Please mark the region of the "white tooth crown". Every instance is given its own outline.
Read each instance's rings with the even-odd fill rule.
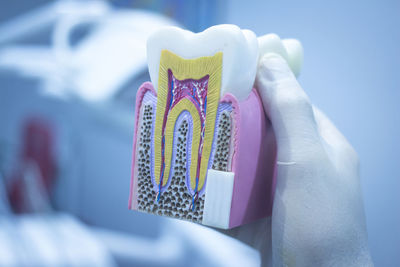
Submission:
[[[253,32],[248,30],[242,30],[238,27],[234,25],[218,25],[209,28],[202,32],[196,34],[192,32],[175,27],[166,27],[157,31],[150,36],[147,42],[147,58],[150,77],[156,91],[158,87],[158,80],[161,51],[165,49],[185,59],[191,59],[208,56],[212,56],[219,52],[223,53],[222,77],[220,94],[221,98],[225,93],[231,93],[240,101],[246,99],[252,89],[255,78],[258,59],[258,43],[257,38]]]
[[[259,50],[259,60],[266,54],[270,53],[274,53],[279,55],[283,57],[287,62],[294,74],[298,76],[300,72],[303,60],[303,49],[301,44],[298,40],[294,39],[285,39],[281,40],[278,35],[274,34],[268,34],[258,38]]]

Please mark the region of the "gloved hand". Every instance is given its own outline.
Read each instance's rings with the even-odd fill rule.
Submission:
[[[359,164],[357,154],[345,138],[322,112],[311,105],[307,95],[300,86],[285,61],[277,55],[268,54],[262,58],[258,71],[256,83],[266,112],[271,121],[276,136],[277,146],[277,180],[272,217],[223,232],[232,236],[260,250],[263,266],[373,266],[368,247],[363,203],[359,177]]]

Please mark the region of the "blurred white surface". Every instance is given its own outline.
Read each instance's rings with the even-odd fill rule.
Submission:
[[[104,246],[90,231],[87,227],[69,215],[63,214],[56,215],[46,215],[7,217],[0,217],[0,266],[114,266],[114,262],[110,254]]]
[[[151,12],[140,10],[114,10],[104,1],[57,1],[45,7],[37,9],[10,22],[0,26],[0,68],[14,70],[24,75],[43,79],[44,90],[55,95],[72,95],[84,101],[91,102],[106,101],[115,96],[123,86],[147,70],[146,51],[146,41],[149,34],[163,26],[178,24],[170,19]],[[52,41],[48,46],[40,45],[19,44],[14,43],[35,31],[46,29],[51,24],[53,29],[48,33]],[[75,33],[83,28],[87,30],[89,26],[89,31],[75,44],[70,43]]]

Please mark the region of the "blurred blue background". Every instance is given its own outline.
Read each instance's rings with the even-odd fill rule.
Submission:
[[[218,266],[227,259],[214,259],[207,250],[203,250],[170,220],[127,211],[131,153],[133,99],[137,86],[148,78],[142,44],[135,45],[137,60],[132,65],[121,51],[132,51],[125,47],[119,47],[113,51],[116,61],[100,56],[90,65],[81,64],[104,52],[100,44],[94,49],[92,45],[115,33],[120,24],[112,25],[117,19],[106,19],[102,13],[141,8],[163,15],[155,18],[150,13],[135,15],[154,22],[154,29],[161,25],[178,23],[194,31],[200,31],[214,24],[231,23],[254,31],[258,36],[273,32],[284,38],[295,38],[301,41],[305,50],[303,67],[299,80],[314,104],[325,112],[348,139],[359,154],[370,249],[376,266],[400,266],[400,178],[398,154],[400,150],[400,110],[398,102],[400,98],[399,46],[400,40],[400,1],[394,1],[235,1],[111,1],[106,5],[85,6],[87,10],[97,10],[92,18],[70,36],[71,48],[52,36],[58,20],[43,8],[57,4],[63,16],[67,17],[84,8],[59,4],[72,1],[51,2],[43,0],[27,1],[5,1],[0,4],[0,153],[1,173],[5,177],[17,169],[22,142],[21,134],[31,115],[42,118],[51,126],[47,127],[54,137],[55,159],[59,175],[52,198],[55,209],[71,214],[86,226],[99,227],[101,239],[112,243],[111,254],[124,255],[117,260],[118,265],[145,265],[146,259],[137,259],[137,254],[125,255],[118,244],[141,244],[142,238],[149,238],[153,241],[163,235],[162,224],[176,230],[186,249],[171,261],[171,265],[185,266],[193,257],[198,259],[199,267],[204,264]],[[234,251],[241,251],[240,256],[247,261],[245,265],[257,264],[256,253],[228,240],[222,240]],[[34,31],[25,26],[33,19],[26,18],[40,10],[49,16],[48,20],[39,12],[44,27]],[[107,25],[99,31],[93,40],[85,39],[90,25],[98,22],[97,16]],[[110,64],[122,61],[111,76],[97,66],[103,63]],[[89,94],[92,84],[99,87],[106,84],[103,95]],[[139,31],[133,39],[143,42],[147,35]],[[121,35],[116,35],[113,39],[129,43],[121,29]],[[105,229],[118,233],[114,239],[104,233]],[[90,72],[95,66],[98,73],[94,78]],[[95,84],[98,76],[103,76],[102,84]],[[160,262],[150,262],[145,266],[158,266]],[[79,73],[78,78],[71,79],[71,73]],[[122,238],[128,234],[133,236],[128,241]],[[214,233],[214,240],[224,238]],[[80,64],[71,63],[71,56]],[[63,214],[59,219],[61,224],[65,218]],[[59,49],[50,48],[55,44]]]

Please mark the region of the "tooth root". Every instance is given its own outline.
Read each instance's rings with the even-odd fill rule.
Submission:
[[[160,61],[159,86],[159,96],[157,100],[156,118],[154,135],[155,135],[154,149],[155,161],[154,167],[155,173],[155,180],[158,185],[165,186],[169,180],[169,176],[172,165],[173,146],[174,128],[176,122],[182,112],[187,111],[190,113],[192,124],[191,160],[190,167],[190,190],[197,191],[202,190],[205,180],[211,150],[220,91],[222,58],[222,54],[220,51],[211,57],[203,57],[196,59],[186,60],[166,50],[163,50]]]

